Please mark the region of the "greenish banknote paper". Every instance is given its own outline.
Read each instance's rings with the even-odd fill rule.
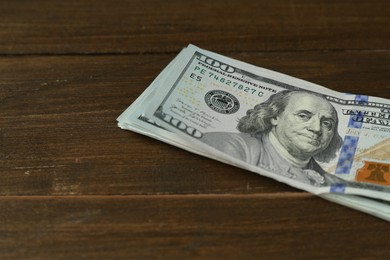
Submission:
[[[137,101],[118,118],[120,127],[142,133],[185,149],[277,180],[327,198],[342,204],[342,196],[346,194],[343,204],[356,205],[369,211],[370,206],[374,205],[372,211],[381,211],[389,216],[388,202],[390,198],[390,104],[387,99],[362,95],[340,93],[309,82],[228,58],[190,45],[179,54],[163,71]],[[377,200],[365,199],[354,195],[369,197]]]

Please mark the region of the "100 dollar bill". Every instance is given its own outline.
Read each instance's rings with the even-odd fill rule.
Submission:
[[[144,117],[157,123],[164,128],[185,138],[189,147],[211,151],[215,158],[229,159],[233,164],[317,194],[326,193],[346,193],[363,195],[390,201],[389,190],[390,178],[389,174],[390,156],[389,148],[390,126],[390,105],[388,100],[381,98],[339,93],[311,83],[224,57],[190,45],[182,54],[176,65],[162,81],[158,88],[158,94],[148,97],[147,107],[143,112]]]
[[[240,167],[245,168],[241,165],[237,165],[229,158],[222,156],[218,156],[209,149],[200,150],[195,147],[192,142],[188,142],[182,135],[173,133],[163,128],[158,124],[145,116],[145,109],[150,106],[150,102],[153,98],[154,95],[159,95],[161,91],[160,90],[166,81],[174,71],[180,70],[186,65],[180,62],[181,59],[186,58],[183,50],[158,76],[152,83],[132,105],[118,117],[118,124],[121,128],[133,131],[179,147],[197,154],[207,156],[220,161]],[[324,194],[320,194],[320,197],[376,216],[383,219],[390,221],[390,207],[389,202],[366,198],[360,196],[340,194],[333,193],[333,194],[326,193]]]

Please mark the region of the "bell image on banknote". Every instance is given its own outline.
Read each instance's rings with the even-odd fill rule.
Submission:
[[[118,124],[121,128],[137,132],[201,155],[251,171],[312,193],[332,201],[390,220],[390,101],[384,98],[342,93],[299,79],[273,71],[258,67],[189,45],[168,65],[132,105],[118,117]]]

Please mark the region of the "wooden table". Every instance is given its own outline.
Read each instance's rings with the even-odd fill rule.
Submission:
[[[141,135],[119,129],[116,124],[116,117],[137,98],[170,60],[184,47],[190,43],[231,57],[317,83],[338,91],[366,94],[389,98],[390,32],[390,2],[385,0],[357,1],[300,0],[260,1],[253,0],[227,1],[138,0],[128,1],[49,1],[9,1],[0,1],[0,259],[76,259],[80,258],[125,259],[185,259],[189,258],[214,259],[269,259],[358,258],[385,259],[390,256],[389,223],[369,215],[335,204],[269,179],[193,154]]]

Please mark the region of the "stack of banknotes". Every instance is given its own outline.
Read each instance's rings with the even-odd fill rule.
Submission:
[[[117,118],[119,127],[145,135],[184,149],[276,180],[317,195],[323,198],[376,216],[390,222],[390,103],[387,99],[371,96],[342,93],[290,76],[255,66],[189,45],[176,56],[132,105]]]

